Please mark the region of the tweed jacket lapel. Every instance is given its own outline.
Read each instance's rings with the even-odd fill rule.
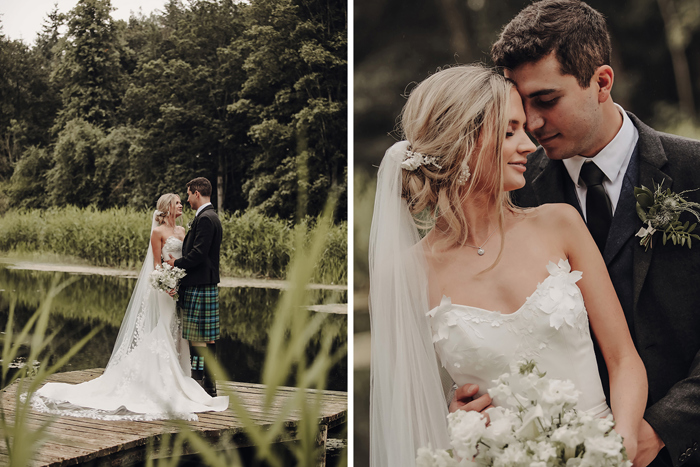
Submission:
[[[628,112],[628,114],[639,133],[638,149],[639,153],[639,184],[653,189],[655,185],[662,183],[665,188],[672,188],[673,184],[672,178],[662,170],[667,161],[665,152],[655,131],[643,123],[632,114]],[[637,309],[638,300],[649,268],[654,249],[650,247],[647,251],[641,246],[634,250],[634,269],[633,273],[634,287],[633,309]],[[642,225],[640,220],[637,225]]]
[[[627,241],[631,237],[639,230],[641,223],[636,213],[636,200],[634,197],[634,187],[638,185],[639,161],[638,163],[639,144],[637,144],[626,171],[624,177],[620,195],[616,209],[612,221],[605,248],[603,254],[604,262],[609,266],[611,262],[620,251]]]
[[[195,234],[198,222],[204,212],[210,209],[214,209],[212,205],[209,205],[202,210],[199,214],[195,216],[190,226],[183,241],[183,256],[186,256],[190,249],[192,248]],[[190,239],[190,234],[192,235]]]

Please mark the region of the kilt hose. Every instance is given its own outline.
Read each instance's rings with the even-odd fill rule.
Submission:
[[[203,342],[214,341],[220,338],[219,309],[219,297],[217,285],[202,285],[198,286],[186,286],[181,288],[180,293],[179,307],[181,311],[182,329],[182,335],[184,339],[193,342]]]

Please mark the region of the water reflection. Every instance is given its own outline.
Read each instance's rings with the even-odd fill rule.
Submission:
[[[78,370],[106,366],[136,279],[95,275],[72,276],[66,273],[7,269],[0,266],[0,329],[5,329],[11,300],[16,300],[14,330],[19,331],[39,305],[54,281],[76,277],[75,281],[58,294],[53,302],[48,331],[61,330],[56,338],[49,346],[48,358],[52,361],[64,353],[94,327],[100,325],[104,326],[98,335],[60,371]],[[269,330],[274,318],[274,309],[282,291],[275,289],[241,287],[220,289],[221,339],[216,343],[219,360],[233,380],[244,382],[260,382]],[[320,333],[314,337],[307,352],[310,359],[319,351],[321,336],[333,335],[335,348],[347,343],[347,315],[328,314]],[[333,368],[328,379],[328,389],[347,390],[347,364],[345,359]],[[314,290],[312,294],[312,304],[347,302],[346,292]]]

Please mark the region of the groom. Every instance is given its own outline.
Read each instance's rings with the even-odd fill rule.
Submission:
[[[700,248],[661,243],[661,232],[654,235],[652,248],[645,250],[635,235],[643,225],[636,212],[634,188],[643,185],[650,188],[660,184],[676,193],[700,188],[700,142],[657,132],[614,103],[611,96],[614,74],[610,64],[611,46],[606,24],[602,15],[583,2],[568,0],[544,0],[527,6],[506,26],[491,51],[494,63],[505,68],[505,75],[514,81],[523,100],[528,130],[541,145],[528,159],[525,187],[515,194],[516,202],[523,207],[552,203],[569,203],[579,210],[601,251],[625,314],[632,337],[646,368],[649,382],[648,402],[639,433],[639,447],[635,465],[672,466],[700,466],[700,294]],[[449,409],[481,410],[491,402],[487,395],[471,400],[477,388],[466,385],[457,389]],[[596,347],[601,378],[607,391],[608,375],[601,354]],[[690,201],[700,202],[700,190],[683,194]],[[692,215],[680,219],[693,221]]]
[[[208,354],[209,359],[216,356],[216,340],[220,337],[219,324],[219,301],[218,294],[220,251],[222,236],[222,225],[210,201],[212,186],[208,179],[199,176],[187,183],[188,201],[192,209],[196,210],[195,218],[183,241],[182,258],[166,261],[171,265],[185,270],[187,274],[181,281],[178,304],[181,310],[183,329],[183,337],[190,342],[190,351],[192,367],[192,378],[198,381],[211,397],[217,397],[216,382],[211,371],[205,372],[204,354]]]

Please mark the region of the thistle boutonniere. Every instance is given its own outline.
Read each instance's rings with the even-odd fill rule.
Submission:
[[[186,231],[189,231],[191,228],[194,221],[194,218],[193,218],[189,220],[186,226]]]
[[[684,224],[678,219],[683,212],[688,212],[694,215],[696,219],[700,222],[700,204],[688,201],[682,195],[692,190],[687,190],[680,193],[674,193],[670,189],[662,190],[661,184],[655,186],[655,192],[644,186],[634,188],[634,193],[636,200],[636,210],[639,217],[646,225],[637,232],[636,236],[641,238],[640,245],[644,246],[646,251],[652,244],[652,237],[657,230],[663,233],[662,242],[665,246],[667,240],[671,240],[674,245],[687,245],[691,249],[692,239],[700,240],[700,236],[693,233],[698,223],[691,224],[687,220]]]

